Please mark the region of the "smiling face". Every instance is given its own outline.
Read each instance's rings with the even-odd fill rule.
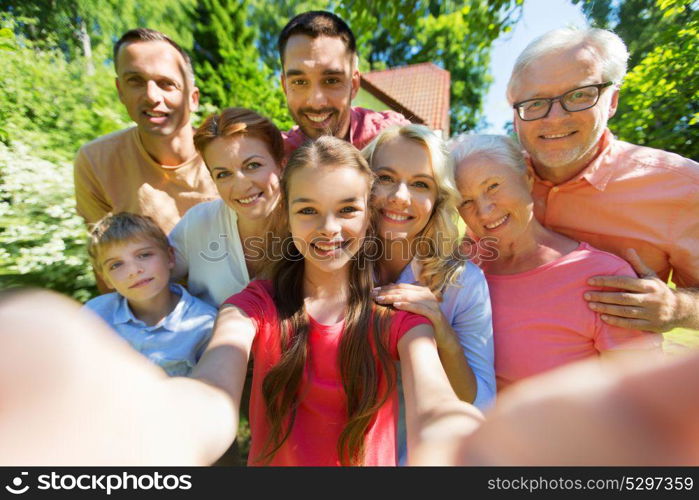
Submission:
[[[306,269],[313,268],[325,272],[335,272],[346,267],[360,248],[370,223],[370,214],[368,205],[369,191],[369,179],[354,167],[334,167],[324,166],[320,168],[303,167],[293,172],[289,181],[288,205],[290,230],[296,246],[305,259]]]
[[[437,189],[429,155],[426,147],[414,141],[399,136],[378,146],[373,156],[372,167],[377,176],[376,186],[374,192],[373,204],[379,212],[378,235],[386,240],[405,239],[411,241],[423,230],[430,219],[437,199]]]
[[[618,100],[618,90],[614,87],[603,89],[597,104],[591,108],[573,113],[563,110],[559,102],[555,102],[547,117],[532,121],[523,121],[514,113],[515,127],[522,145],[530,155],[538,174],[555,183],[563,182],[577,175],[596,155],[599,141],[607,125],[607,121],[615,113]],[[579,46],[542,56],[523,70],[518,76],[512,95],[514,102],[541,97],[555,97],[578,87],[604,82],[601,62],[588,47]]]
[[[130,302],[142,303],[154,298],[162,293],[168,293],[168,284],[171,270],[174,265],[174,255],[171,249],[165,250],[152,240],[145,238],[133,238],[120,243],[115,243],[107,246],[100,252],[99,261],[101,265],[101,274],[108,287],[115,290]]]
[[[488,237],[496,238],[495,244],[501,248],[511,245],[527,232],[533,219],[533,202],[531,194],[532,178],[526,171],[519,171],[510,166],[481,155],[467,158],[458,164],[456,171],[456,179],[457,187],[462,199],[459,208],[459,213],[473,235],[479,238]]]
[[[235,211],[240,218],[251,220],[262,220],[268,217],[276,206],[280,196],[279,181],[280,169],[273,158],[266,143],[256,137],[239,134],[229,137],[219,137],[211,141],[204,149],[203,156],[221,197],[226,204]]]
[[[297,124],[305,135],[312,139],[316,139],[322,135],[331,135],[344,140],[349,134],[351,101],[357,93],[359,86],[359,74],[353,63],[354,56],[349,52],[341,38],[322,36],[314,38],[304,35],[293,35],[288,40],[285,50],[282,83],[290,113]]]
[[[142,134],[170,137],[189,125],[190,113],[197,108],[199,96],[198,89],[192,85],[185,73],[185,60],[171,45],[164,41],[146,41],[126,44],[119,50],[116,81],[119,97]]]

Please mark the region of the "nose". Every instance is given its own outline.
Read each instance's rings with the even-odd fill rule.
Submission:
[[[475,200],[477,213],[480,218],[484,218],[488,216],[492,212],[495,207],[495,203],[488,197],[483,197]]]
[[[407,206],[410,201],[410,193],[408,188],[406,184],[402,182],[397,182],[394,189],[389,196],[389,200],[393,203],[400,206]]]
[[[564,109],[561,103],[560,97],[551,103],[551,108],[547,114],[546,118],[554,118],[567,116],[570,113]]]
[[[341,227],[336,217],[332,214],[328,214],[322,221],[321,227],[319,228],[319,232],[324,235],[329,236],[337,234],[341,231]]]
[[[143,273],[143,268],[142,264],[136,261],[135,261],[129,265],[129,276],[134,276]]]
[[[156,104],[160,102],[162,98],[161,90],[155,81],[149,80],[146,84],[146,97],[147,101],[151,104]]]
[[[316,109],[320,109],[327,106],[327,100],[322,88],[320,85],[312,85],[310,90],[310,94],[308,100],[308,104],[310,108]]]

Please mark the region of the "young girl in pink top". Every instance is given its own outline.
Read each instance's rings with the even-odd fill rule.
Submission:
[[[222,306],[210,345],[193,375],[223,389],[238,407],[249,354],[253,354],[254,370],[250,406],[251,444],[250,465],[396,465],[396,442],[397,397],[394,360],[400,360],[407,411],[408,445],[429,428],[431,410],[456,399],[440,363],[430,322],[424,317],[380,306],[371,299],[374,272],[373,251],[374,214],[369,203],[374,176],[359,152],[346,142],[332,137],[323,137],[298,149],[290,158],[281,179],[280,226],[286,230],[281,245],[270,245],[267,257],[274,262],[269,281],[252,281],[245,290],[229,298]]]

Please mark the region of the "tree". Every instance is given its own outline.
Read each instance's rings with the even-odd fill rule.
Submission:
[[[615,116],[610,122],[610,128],[620,139],[635,143],[672,151],[693,159],[699,159],[699,80],[696,66],[699,59],[699,4],[677,0],[583,0],[583,9],[595,26],[612,29],[620,35],[627,45],[630,53],[629,70],[622,87],[619,107]]]
[[[348,22],[357,36],[360,55],[372,70],[430,61],[451,72],[451,130],[456,133],[477,128],[481,120],[482,100],[492,79],[486,72],[490,62],[490,48],[494,40],[503,32],[507,32],[518,18],[524,0],[429,0],[409,1],[381,0],[354,0],[341,3],[337,10]]]
[[[280,128],[289,128],[293,123],[287,112],[283,93],[273,77],[272,72],[261,60],[255,44],[255,32],[247,25],[248,5],[246,0],[200,0],[196,10],[197,20],[194,32],[194,44],[193,51],[196,74],[204,103],[219,109],[231,106],[248,107],[265,115],[274,120]]]

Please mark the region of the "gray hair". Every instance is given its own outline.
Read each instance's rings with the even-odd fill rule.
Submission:
[[[517,59],[513,68],[507,88],[507,97],[510,103],[514,102],[513,95],[515,85],[521,72],[540,57],[579,45],[586,45],[591,47],[602,64],[603,79],[620,85],[626,73],[629,54],[625,44],[619,36],[608,30],[593,28],[560,28],[548,32],[533,40],[522,52]]]
[[[514,140],[507,136],[503,135],[493,135],[483,134],[479,135],[469,134],[462,134],[449,141],[448,145],[454,168],[456,172],[460,164],[466,160],[474,157],[481,158],[486,158],[495,162],[511,167],[517,171],[523,172],[527,169],[524,157],[520,147]]]

